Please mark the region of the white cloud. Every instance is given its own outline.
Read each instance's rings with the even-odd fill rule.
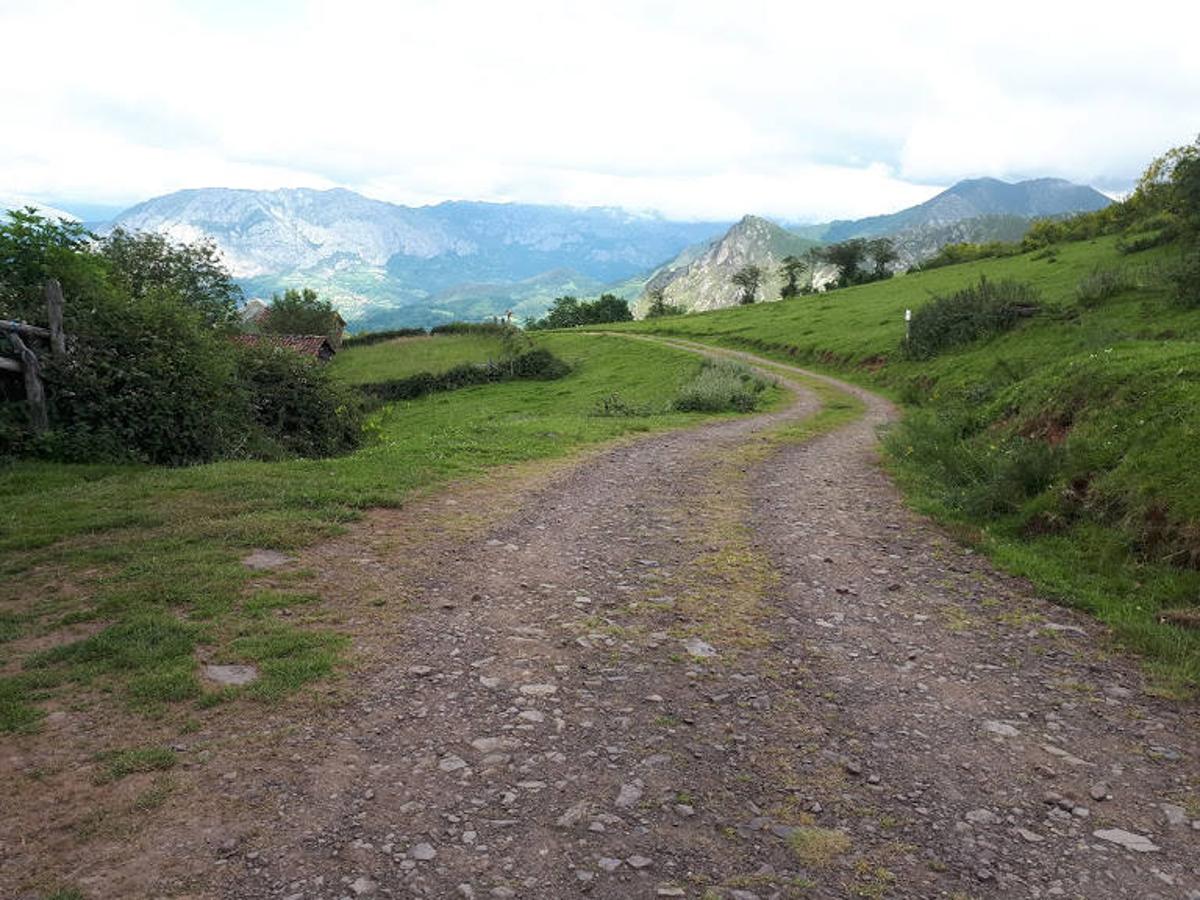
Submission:
[[[749,211],[796,219],[855,216],[901,208],[962,177],[1058,175],[1121,190],[1152,155],[1200,130],[1200,63],[1187,44],[1200,20],[1192,5],[1007,3],[1002,20],[960,3],[804,4],[777,2],[561,2],[426,0],[386,3],[320,0],[302,4],[87,2],[4,3],[0,0],[0,26],[7,70],[31,75],[8,80],[0,105],[0,191],[57,199],[125,203],[183,187],[345,186],[400,203],[469,198],[656,208],[675,216],[733,217]]]

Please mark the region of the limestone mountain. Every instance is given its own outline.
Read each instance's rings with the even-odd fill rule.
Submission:
[[[515,305],[539,315],[558,292],[622,280],[648,270],[692,243],[717,235],[726,224],[677,222],[612,208],[585,208],[453,201],[432,206],[408,207],[372,199],[344,189],[255,191],[212,188],[182,191],[142,203],[119,215],[109,226],[161,232],[179,240],[212,239],[248,293],[264,295],[285,286],[310,285],[333,299],[353,328],[432,324],[469,313],[476,318],[502,313]]]
[[[719,238],[707,244],[686,248],[674,260],[655,271],[648,280],[634,307],[635,315],[644,315],[649,306],[651,292],[662,289],[666,303],[692,311],[701,311],[737,305],[742,290],[733,283],[733,276],[747,265],[759,266],[764,276],[757,294],[759,300],[777,300],[784,282],[779,273],[780,262],[788,255],[801,256],[820,242],[794,234],[771,221],[748,214]]]

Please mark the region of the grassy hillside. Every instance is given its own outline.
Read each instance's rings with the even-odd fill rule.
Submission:
[[[960,527],[962,534],[1065,601],[1085,607],[1109,623],[1128,646],[1147,654],[1166,687],[1200,684],[1200,643],[1196,632],[1160,623],[1163,614],[1182,621],[1200,610],[1200,471],[1195,461],[1200,444],[1200,312],[1173,304],[1164,277],[1180,251],[1170,248],[1120,255],[1113,237],[1009,257],[959,265],[796,300],[618,326],[629,330],[676,335],[821,367],[889,394],[904,403],[909,415],[887,442],[891,462],[918,507]],[[927,360],[908,359],[902,351],[905,312],[979,281],[980,277],[1026,281],[1040,293],[1041,310],[1008,333],[943,352]]]
[[[704,418],[698,413],[666,412],[677,392],[696,377],[702,365],[695,355],[646,343],[579,335],[546,335],[535,340],[574,366],[572,374],[558,381],[499,383],[387,405],[373,417],[371,440],[358,452],[336,459],[222,463],[185,468],[16,462],[0,471],[0,494],[4,499],[0,533],[0,732],[35,729],[48,704],[90,702],[180,721],[232,696],[203,685],[196,674],[200,655],[214,662],[258,664],[263,677],[241,692],[264,700],[278,697],[336,670],[344,641],[337,628],[338,609],[311,593],[305,572],[297,573],[289,591],[253,592],[246,587],[253,574],[238,561],[257,547],[292,552],[340,530],[368,507],[401,505],[414,491],[511,463],[556,456],[631,432],[680,426]],[[385,344],[348,351],[342,362],[355,378],[385,377],[397,364]],[[483,345],[441,337],[422,339],[423,367],[435,353],[477,353]],[[614,393],[645,414],[606,416],[595,414]]]

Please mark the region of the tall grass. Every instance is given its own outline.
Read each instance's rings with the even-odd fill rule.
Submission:
[[[767,382],[746,365],[738,362],[726,360],[705,360],[695,379],[681,390],[674,403],[675,410],[689,412],[717,412],[730,411],[749,412],[755,408],[760,396],[767,386]]]

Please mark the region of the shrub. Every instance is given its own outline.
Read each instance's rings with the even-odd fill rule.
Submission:
[[[463,364],[438,374],[423,372],[400,379],[362,384],[357,387],[366,396],[377,402],[389,402],[414,399],[436,392],[453,390],[474,385],[517,379],[536,380],[551,380],[563,377],[570,372],[570,366],[547,350],[538,348],[515,356],[500,363],[490,362],[483,364]]]
[[[756,406],[760,395],[768,384],[744,364],[726,360],[717,361],[705,360],[695,379],[681,390],[674,403],[675,410],[697,412],[752,411]]]
[[[1174,302],[1179,306],[1189,309],[1200,308],[1200,248],[1194,248],[1184,255],[1183,259],[1172,271],[1169,277],[1171,284]]]
[[[1010,280],[995,282],[982,277],[980,281],[948,296],[935,297],[913,314],[908,337],[904,344],[904,353],[911,359],[929,359],[946,349],[1010,330],[1022,317],[1033,314],[1040,304],[1036,290],[1029,284]]]
[[[373,332],[366,332],[349,336],[344,339],[342,344],[343,348],[365,346],[405,337],[425,336],[429,333],[423,328],[400,328],[383,331]]]
[[[1093,308],[1131,287],[1131,281],[1123,269],[1097,269],[1080,279],[1076,286],[1076,294],[1079,304],[1086,308]]]
[[[1022,252],[1020,243],[1001,241],[992,241],[983,243],[962,242],[944,245],[937,253],[913,266],[909,271],[926,271],[957,264],[991,258],[998,258],[1012,256]]]
[[[235,383],[234,348],[204,323],[201,312],[180,304],[170,292],[151,291],[141,299],[94,296],[91,308],[74,310],[68,357],[47,362],[45,371],[53,430],[34,445],[44,455],[69,461],[85,462],[100,459],[132,459],[151,463],[177,465],[208,461],[223,455],[245,428],[244,407]]]
[[[452,322],[434,326],[428,330],[430,335],[442,334],[474,334],[497,335],[502,336],[517,331],[516,327],[506,322]]]
[[[241,451],[254,455],[278,455],[282,453],[313,457],[334,455],[351,450],[361,443],[363,418],[362,399],[350,388],[334,380],[324,365],[283,347],[262,344],[239,347],[238,380],[246,394],[252,429],[246,434],[247,444]]]

